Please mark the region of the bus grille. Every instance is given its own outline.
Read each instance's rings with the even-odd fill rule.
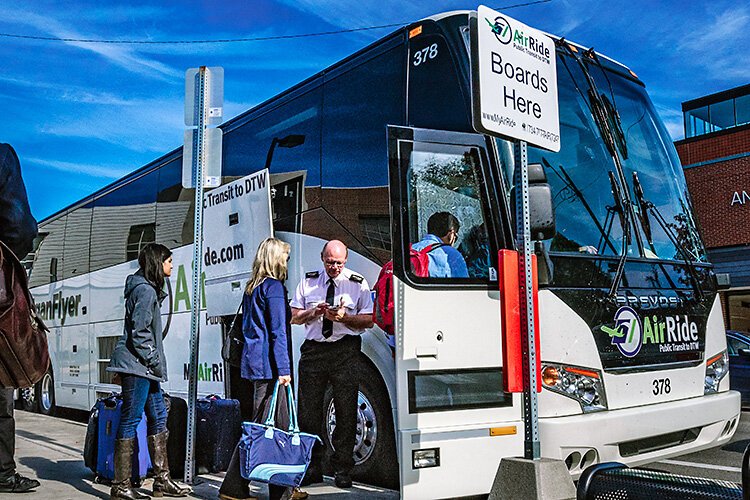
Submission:
[[[621,457],[630,457],[645,453],[656,451],[684,444],[690,443],[696,440],[700,433],[702,427],[697,427],[688,429],[646,438],[620,443],[618,446]]]

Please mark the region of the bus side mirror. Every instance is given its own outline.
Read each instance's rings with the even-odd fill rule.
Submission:
[[[529,176],[529,202],[531,240],[546,240],[551,238],[556,234],[554,208],[551,188],[547,181],[546,175],[542,165],[538,163],[528,164]]]

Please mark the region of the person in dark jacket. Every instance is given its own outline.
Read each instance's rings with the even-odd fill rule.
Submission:
[[[291,384],[291,312],[284,282],[287,276],[287,265],[291,245],[275,238],[267,238],[260,244],[254,260],[252,274],[243,296],[243,332],[245,340],[241,368],[241,376],[254,382],[253,421],[262,423],[266,420],[272,395],[277,381],[284,386]],[[219,493],[220,500],[244,500],[254,498],[249,495],[248,481],[240,476],[239,450],[237,446],[233,455]],[[278,395],[276,427],[285,429],[289,424],[289,418],[286,391],[280,390]],[[269,500],[279,500],[284,494],[287,488],[269,484]],[[290,495],[291,500],[302,500],[308,496],[306,492],[296,489]]]
[[[166,295],[163,290],[165,281],[172,273],[172,260],[171,251],[163,245],[152,243],[145,246],[138,256],[139,268],[136,273],[127,277],[124,291],[125,301],[124,331],[111,356],[108,371],[118,373],[121,380],[123,401],[121,418],[114,450],[114,475],[110,495],[111,499],[131,500],[149,498],[134,489],[131,484],[132,460],[136,438],[137,427],[145,410],[147,422],[148,446],[154,471],[153,496],[158,497],[167,496],[186,496],[192,492],[191,488],[177,483],[171,479],[167,457],[168,432],[166,427],[167,413],[159,382],[167,381],[167,370],[162,341],[162,328],[160,306]]]
[[[9,144],[0,144],[0,238],[20,260],[24,258],[32,249],[33,241],[37,234],[37,223],[31,213],[17,155]],[[39,480],[27,478],[17,473],[14,459],[15,443],[15,430],[13,388],[0,388],[0,493],[17,493],[26,492],[40,486]]]

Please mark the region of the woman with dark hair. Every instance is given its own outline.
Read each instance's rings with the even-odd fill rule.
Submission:
[[[163,290],[166,278],[172,273],[172,252],[164,245],[152,243],[145,246],[138,257],[139,268],[137,272],[127,277],[124,291],[125,301],[124,331],[113,352],[107,371],[119,374],[122,386],[122,412],[114,452],[114,475],[110,495],[111,499],[133,500],[150,498],[131,487],[131,476],[137,427],[145,410],[147,421],[148,447],[154,471],[153,496],[186,496],[192,492],[191,488],[177,483],[171,479],[167,457],[167,446],[168,432],[166,428],[167,412],[159,382],[167,381],[167,371],[162,342],[162,328],[160,307],[167,294]]]
[[[252,273],[243,296],[243,313],[242,326],[245,339],[241,367],[241,377],[254,382],[253,421],[263,423],[268,415],[272,395],[277,382],[284,386],[290,385],[292,369],[291,340],[291,311],[284,282],[287,278],[290,244],[275,238],[266,238],[259,246],[253,264]],[[219,492],[220,500],[251,500],[256,498],[249,495],[249,482],[240,476],[239,447],[234,452]],[[285,390],[279,390],[276,417],[276,427],[285,429],[289,424],[288,404]],[[280,500],[287,488],[269,483],[269,500]],[[304,500],[309,494],[295,487],[289,496],[290,500]]]

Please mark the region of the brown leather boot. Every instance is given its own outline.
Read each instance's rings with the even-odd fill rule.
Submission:
[[[110,500],[144,500],[149,498],[148,496],[140,493],[132,487],[131,482],[132,469],[135,438],[128,439],[119,439],[115,441],[114,460],[114,477],[110,492]]]
[[[155,497],[171,496],[172,497],[184,497],[193,492],[192,488],[186,485],[182,485],[171,479],[169,468],[167,453],[167,449],[168,431],[164,431],[158,434],[148,436],[148,446],[154,472],[153,495]]]

